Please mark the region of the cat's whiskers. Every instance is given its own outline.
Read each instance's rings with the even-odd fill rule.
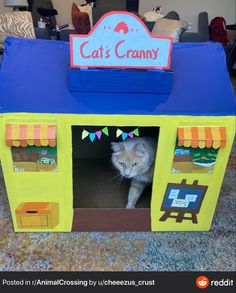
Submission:
[[[123,178],[123,176],[119,173],[111,179],[116,182],[114,183],[117,185],[118,185],[119,190],[120,189]]]
[[[120,177],[122,176],[120,174],[116,174],[116,175],[112,177],[113,180]]]
[[[111,174],[116,174],[116,175],[111,177],[108,181],[108,182],[115,181],[115,184],[119,183],[121,175],[119,174],[121,173],[115,172],[108,172]]]
[[[124,177],[120,174],[118,175],[120,175],[119,182],[119,187],[118,185],[119,189],[120,189],[122,181]]]
[[[107,173],[114,174],[119,174],[119,171],[115,170],[114,171],[110,171]]]

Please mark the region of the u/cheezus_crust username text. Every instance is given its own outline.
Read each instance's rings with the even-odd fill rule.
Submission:
[[[71,280],[59,279],[55,280],[41,279],[29,280],[25,279],[19,280],[11,280],[3,279],[2,281],[2,285],[5,286],[79,286],[86,287],[91,286],[89,287],[102,286],[137,286],[135,287],[142,286],[156,286],[156,284],[155,280],[138,280],[140,281],[132,280],[113,280],[109,279],[97,280],[79,280],[81,279]]]

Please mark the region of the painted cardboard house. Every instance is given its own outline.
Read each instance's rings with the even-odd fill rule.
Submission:
[[[94,69],[70,69],[70,48],[68,43],[56,41],[28,40],[8,38],[0,70],[0,157],[15,231],[165,231],[206,231],[210,229],[226,168],[235,133],[235,97],[227,70],[224,49],[220,44],[214,43],[185,44],[179,43],[173,45],[171,56],[170,70]],[[129,138],[152,136],[157,142],[154,178],[152,184],[145,189],[135,209],[125,209],[130,181],[125,179],[116,180],[111,163],[111,142],[123,141]],[[117,17],[129,23],[131,15],[120,13]],[[143,26],[135,19],[131,20],[136,22],[141,31]],[[121,27],[123,35],[126,28]],[[104,30],[103,19],[98,25],[103,25]]]

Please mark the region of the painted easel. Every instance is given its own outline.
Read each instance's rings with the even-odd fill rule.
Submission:
[[[198,223],[197,218],[197,214],[193,212],[190,212],[191,216],[189,217],[185,216],[186,212],[182,211],[184,212],[178,212],[177,215],[170,215],[174,212],[170,211],[166,211],[163,215],[159,220],[160,221],[165,221],[169,218],[176,218],[176,222],[179,223],[180,223],[184,220],[192,220],[193,225]]]
[[[198,180],[194,180],[193,184],[187,184],[185,179],[184,178],[180,184],[169,183],[167,187],[162,206],[161,211],[164,211],[164,213],[159,220],[160,221],[165,221],[169,218],[175,218],[177,223],[182,223],[184,219],[185,220],[191,220],[193,224],[198,224],[197,215],[198,214],[203,200],[207,189],[207,186],[198,185]],[[202,190],[203,192],[201,196],[201,199],[196,209],[192,210],[188,208],[168,207],[168,208],[164,206],[164,202],[166,197],[168,197],[168,188],[175,189],[179,189],[190,188],[196,190]],[[185,214],[190,214],[190,216],[185,216]],[[174,216],[173,213],[177,213]]]

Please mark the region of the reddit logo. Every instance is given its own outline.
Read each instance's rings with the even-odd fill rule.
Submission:
[[[209,285],[209,279],[205,276],[199,276],[196,280],[196,284],[198,288],[203,289],[207,288]]]

